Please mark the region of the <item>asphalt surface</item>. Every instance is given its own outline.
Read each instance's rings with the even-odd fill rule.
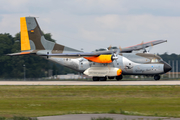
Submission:
[[[113,114],[71,114],[73,115],[68,115],[52,116],[38,117],[38,120],[91,120],[91,118],[97,118],[101,117],[102,118],[106,117],[107,118],[114,118],[114,120],[180,120],[180,118],[173,118],[161,117],[157,117],[141,116],[133,116],[129,115]]]
[[[176,80],[163,80],[159,81],[0,81],[0,85],[180,85],[180,81]]]

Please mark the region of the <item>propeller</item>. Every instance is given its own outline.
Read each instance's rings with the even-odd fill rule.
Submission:
[[[146,50],[143,40],[141,44],[142,46],[144,51],[142,52],[145,53],[149,53],[153,46],[153,45],[152,41],[151,44],[150,42],[151,46],[150,45],[148,51],[147,48]]]
[[[117,60],[118,58],[118,56],[122,49],[120,48],[122,47],[119,47],[116,52],[117,53],[113,53],[112,58],[112,60]]]
[[[123,50],[122,49],[119,45],[119,49],[118,47],[115,53],[111,48],[113,46],[109,46],[111,47],[108,47],[108,50],[112,51],[112,58],[111,56],[112,61],[115,60],[117,61],[119,53]],[[108,63],[107,65],[110,71],[111,66],[110,68],[110,65],[111,63]]]
[[[151,45],[147,51],[148,54],[153,47],[153,43],[151,43]]]
[[[110,45],[108,48],[108,50],[111,50],[112,46]]]
[[[110,69],[110,64],[112,63],[108,63],[108,66],[107,64],[109,71]]]
[[[143,53],[147,53],[147,51],[144,45],[144,41],[143,40],[141,44],[142,46],[144,51],[143,52]]]

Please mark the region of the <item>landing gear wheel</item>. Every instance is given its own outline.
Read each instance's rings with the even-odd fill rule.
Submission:
[[[108,79],[114,79],[114,77],[108,77]]]
[[[116,76],[116,80],[118,81],[123,79],[123,76],[121,74],[120,76]]]
[[[108,79],[105,77],[101,77],[100,76],[99,81],[106,81]]]
[[[99,77],[93,77],[93,81],[99,81]]]
[[[154,78],[154,80],[157,80],[155,81],[160,80],[161,76],[159,75],[155,75]]]

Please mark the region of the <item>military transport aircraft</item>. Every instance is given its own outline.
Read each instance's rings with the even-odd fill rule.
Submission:
[[[17,53],[7,54],[10,55],[35,55],[40,56],[57,63],[75,70],[84,73],[85,75],[92,76],[93,81],[106,81],[108,77],[108,79],[112,79],[121,80],[123,77],[123,75],[141,75],[152,76],[156,80],[160,80],[160,75],[165,73],[171,70],[171,66],[164,61],[158,56],[154,54],[149,54],[146,48],[168,41],[164,40],[156,40],[149,42],[139,44],[134,46],[123,48],[110,47],[107,49],[95,50],[97,51],[87,53],[68,47],[46,40],[39,26],[35,17],[20,17],[21,40],[21,52]],[[143,49],[143,52],[138,52],[134,53],[134,51],[138,51]]]

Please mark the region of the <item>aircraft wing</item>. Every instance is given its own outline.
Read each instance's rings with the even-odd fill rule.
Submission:
[[[50,57],[63,58],[76,58],[85,57],[89,57],[93,56],[98,57],[100,55],[109,55],[114,53],[115,52],[117,51],[113,51],[111,50],[107,51],[91,52],[75,52],[71,53],[73,52],[67,53],[49,53],[50,51],[44,54],[45,53],[37,53],[37,51],[30,50],[28,51],[24,51],[16,53],[6,54],[9,56],[16,56],[23,55],[32,54],[40,56],[45,56],[49,57],[50,55]]]
[[[61,58],[73,58],[88,57],[93,57],[91,56],[97,57],[101,55],[112,55],[112,54],[117,52],[117,48],[116,50],[101,51],[95,52],[81,52],[71,53],[73,52],[69,53],[53,53],[47,54],[49,53],[45,54],[38,54],[39,56],[43,56]],[[143,42],[140,44],[124,48],[120,49],[120,52],[118,53],[132,53],[130,52],[139,50],[152,46],[162,43],[167,42],[167,40],[155,40],[153,41],[152,41],[144,43]],[[7,54],[11,56],[19,55],[32,54],[36,54],[36,52],[31,50],[22,52],[10,54]]]
[[[69,53],[65,53],[49,54],[44,54],[40,56],[48,56],[60,58],[74,58],[85,57],[89,57],[94,56],[96,57],[100,55],[109,55],[117,52],[117,49],[115,50],[101,51],[97,52],[93,52],[85,53],[87,52],[83,53],[85,52]],[[155,40],[153,41],[152,41],[144,43],[143,42],[140,44],[139,44],[132,46],[120,49],[120,53],[132,53],[130,52],[139,50],[156,45],[162,43],[167,42],[167,40]]]
[[[153,46],[159,44],[166,42],[168,41],[166,40],[155,40],[153,41],[152,41],[144,43],[143,42],[140,44],[139,44],[132,46],[124,48],[121,49],[121,53],[131,53],[133,51],[141,50],[142,49]]]
[[[89,57],[93,56],[98,57],[100,55],[109,55],[113,53],[115,51],[102,51],[98,52],[85,52],[71,53],[64,53],[50,54],[43,54],[40,56],[49,56],[59,58],[76,58],[85,57]]]

